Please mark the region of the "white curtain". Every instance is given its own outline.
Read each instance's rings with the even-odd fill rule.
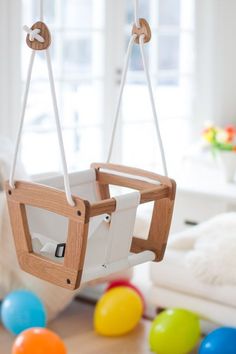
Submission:
[[[16,132],[16,125],[18,121],[20,105],[21,87],[21,72],[20,68],[21,64],[20,62],[21,34],[21,1],[17,0],[0,0],[0,32],[1,36],[0,57],[0,135],[12,138]]]

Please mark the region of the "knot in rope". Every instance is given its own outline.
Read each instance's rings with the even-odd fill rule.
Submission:
[[[45,41],[43,37],[39,34],[41,30],[36,28],[37,29],[31,29],[27,26],[25,25],[23,28],[23,30],[29,35],[29,39],[32,43],[35,40],[39,41],[40,43],[44,43],[44,41]]]

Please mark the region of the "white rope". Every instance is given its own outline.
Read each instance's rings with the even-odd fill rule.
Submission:
[[[146,76],[149,93],[152,109],[155,124],[157,136],[161,154],[162,161],[164,172],[167,177],[168,174],[167,165],[165,155],[164,148],[161,136],[156,107],[154,97],[151,81],[150,75],[149,71],[146,57],[144,49],[144,41],[145,35],[141,35],[139,38],[140,50],[142,58],[145,74]]]
[[[29,39],[32,43],[35,39],[41,43],[44,43],[45,41],[43,37],[39,34],[41,30],[36,28],[36,29],[33,30],[28,27],[29,26],[24,25],[23,28],[23,30],[29,34]]]
[[[109,163],[110,162],[113,149],[116,131],[121,108],[122,100],[123,93],[126,81],[129,64],[130,59],[134,42],[137,36],[133,35],[130,40],[128,47],[127,52],[125,59],[124,66],[122,74],[120,89],[118,99],[113,126],[111,140],[107,159],[107,163]]]
[[[40,21],[43,21],[44,19],[44,0],[40,0]]]
[[[10,173],[9,183],[11,187],[11,188],[15,188],[14,182],[14,178],[16,166],[19,147],[21,140],[22,133],[24,122],[25,115],[27,104],[31,79],[33,65],[35,57],[35,51],[32,51],[29,66],[26,83],[24,96],[23,98],[23,102],[19,128],[14,153],[13,161]]]
[[[149,72],[148,68],[147,61],[144,50],[144,35],[139,37],[140,50],[144,69],[147,81],[150,98],[154,120],[158,141],[160,149],[163,167],[164,173],[166,176],[168,175],[167,166],[164,149],[159,127],[157,111],[156,109],[153,91]],[[130,59],[134,42],[136,38],[136,35],[133,35],[130,40],[126,56],[125,61],[124,67],[122,75],[120,90],[118,98],[118,101],[115,113],[115,117],[113,125],[111,141],[110,143],[107,161],[108,164],[111,159],[117,127],[119,117],[121,108],[123,94],[126,81],[129,64]]]
[[[139,13],[139,0],[134,0],[134,20],[137,28],[140,28]]]
[[[62,131],[60,121],[58,107],[57,103],[55,86],[52,68],[50,53],[47,48],[46,53],[47,64],[52,98],[57,131],[59,145],[60,149],[64,179],[65,191],[67,200],[70,205],[73,206],[75,205],[74,201],[73,201],[70,187],[68,171],[66,160],[65,151],[63,141]],[[13,162],[10,174],[10,179],[9,181],[11,188],[15,188],[14,183],[14,178],[17,160],[19,148],[21,140],[26,110],[28,98],[33,66],[36,52],[37,51],[33,50],[31,56],[27,77],[26,85],[21,116],[20,123],[13,160]]]
[[[46,50],[46,55],[48,70],[50,85],[53,104],[55,118],[57,131],[58,139],[60,150],[62,163],[64,178],[64,182],[66,195],[68,203],[72,206],[76,205],[75,204],[72,198],[69,179],[68,170],[66,160],[65,151],[63,141],[62,131],[60,122],[59,113],[56,96],[56,92],[55,87],[53,74],[51,60],[49,49]]]

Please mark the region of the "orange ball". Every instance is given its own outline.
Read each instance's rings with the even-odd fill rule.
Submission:
[[[66,348],[62,340],[56,334],[49,330],[42,328],[33,328],[25,331],[20,334],[16,339],[13,345],[12,354],[67,354]]]

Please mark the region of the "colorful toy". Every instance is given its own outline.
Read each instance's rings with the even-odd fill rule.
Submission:
[[[143,311],[145,308],[145,300],[143,295],[139,289],[128,280],[124,279],[120,279],[118,280],[112,281],[108,286],[106,290],[106,292],[114,288],[121,286],[128,287],[134,290],[140,297],[143,303]]]
[[[13,346],[11,354],[66,354],[67,352],[66,348],[62,340],[53,332],[47,329],[37,328],[32,328],[21,333],[16,339]]]
[[[217,329],[212,332],[205,338],[201,344],[199,352],[199,354],[235,354],[236,352],[236,328],[223,327],[218,329]]]
[[[159,315],[157,316],[152,325],[149,338],[150,347],[153,352],[160,354],[187,354],[194,348],[198,341],[200,337],[200,327],[199,318],[194,314],[186,310],[180,309],[171,309],[164,311]]]
[[[139,295],[135,291],[130,288],[126,287],[117,287],[110,290],[103,295],[97,304],[95,309],[94,318],[94,326],[97,333],[106,336],[118,336],[123,335],[131,331],[136,327],[140,320],[142,315],[143,309],[143,305]]]
[[[2,322],[6,329],[10,331],[11,333],[16,335],[29,328],[36,327],[46,327],[46,312],[43,304],[39,298],[33,293],[29,291],[25,290],[18,290],[9,294],[4,300],[2,304],[1,311]]]

